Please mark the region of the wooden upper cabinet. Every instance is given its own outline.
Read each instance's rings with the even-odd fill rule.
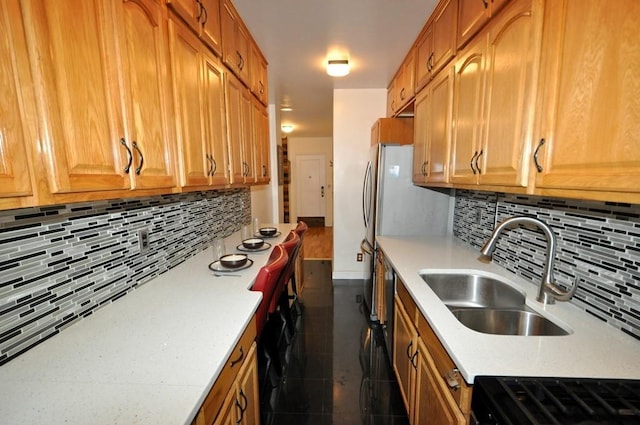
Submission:
[[[169,22],[170,45],[173,76],[174,107],[177,120],[177,136],[181,169],[180,184],[184,187],[215,185],[224,185],[228,183],[224,105],[223,74],[222,67],[199,39],[188,28],[171,16]]]
[[[470,41],[472,37],[482,29],[492,17],[496,15],[503,6],[511,0],[461,0],[458,11],[457,32],[457,47],[461,48]]]
[[[243,88],[241,91],[241,122],[242,158],[243,182],[249,184],[256,182],[256,148],[254,134],[254,123],[252,119],[253,98],[248,89]]]
[[[220,0],[166,0],[170,8],[183,19],[214,52],[219,55],[222,53],[221,40],[220,9]]]
[[[414,146],[413,181],[417,183],[446,183],[448,179],[449,150],[451,133],[451,123],[453,95],[453,66],[441,72],[435,79],[416,96],[414,126],[415,135]]]
[[[456,52],[456,24],[458,8],[458,0],[441,0],[432,14],[429,19],[418,39],[416,47],[415,90],[417,92],[429,82],[454,56]]]
[[[250,44],[249,34],[242,21],[230,0],[221,0],[220,11],[222,38],[222,52],[223,63],[243,82],[248,86],[250,83],[249,66]]]
[[[166,15],[161,4],[149,1],[103,2],[97,0],[78,3],[69,0],[55,3],[26,0],[22,3],[25,22],[29,22],[26,33],[38,107],[43,159],[46,166],[49,189],[54,194],[138,188],[170,188],[176,186],[173,165],[173,134],[169,130],[167,104],[169,83],[167,70],[166,37]]]
[[[251,137],[251,131],[250,126],[251,120],[250,113],[251,115],[250,95],[247,90],[237,78],[231,75],[227,75],[225,79],[225,99],[226,105],[228,144],[230,176],[230,180],[231,184],[245,184],[246,176],[252,170],[248,170],[249,163],[245,159],[245,148],[252,145],[246,139]]]
[[[263,105],[267,106],[268,102],[267,68],[267,62],[260,50],[255,43],[250,43],[250,71],[251,83],[250,87],[251,91]]]
[[[269,124],[267,109],[255,99],[252,103],[252,118],[253,142],[255,153],[256,183],[269,183],[270,178]]]
[[[387,94],[388,98],[387,102],[388,116],[394,116],[401,112],[406,105],[414,98],[415,74],[415,50],[412,48],[406,56],[403,62],[399,68],[390,85]]]
[[[130,140],[126,148],[119,143],[125,135],[121,101],[125,94],[118,83],[117,39],[114,35],[114,3],[95,0],[80,1],[62,0],[54,3],[35,0],[26,0],[21,3],[24,21],[29,23],[25,28],[37,102],[39,125],[41,133],[39,150],[46,168],[50,192],[57,193],[127,189],[131,187],[130,173],[124,171],[129,162]]]
[[[126,139],[130,144],[134,159],[133,186],[140,189],[159,188],[169,188],[177,185],[174,169],[174,132],[173,121],[169,122],[169,86],[167,41],[166,28],[167,22],[166,9],[154,0],[124,0],[117,9],[120,14],[117,20],[120,31],[120,66],[123,70],[125,119],[126,125]]]
[[[477,184],[478,167],[477,158],[482,156],[482,127],[483,109],[486,74],[487,36],[482,36],[475,39],[456,60],[454,71],[453,133],[451,142],[450,181],[456,183]]]
[[[0,200],[4,198],[25,197],[33,195],[33,190],[30,178],[30,170],[27,152],[27,147],[30,142],[30,137],[24,125],[26,119],[22,95],[19,88],[23,85],[21,79],[30,74],[19,9],[16,1],[3,1],[0,5],[0,96],[2,100],[0,104]],[[22,206],[19,202],[14,205],[7,203],[7,207]]]
[[[542,15],[541,2],[529,0],[515,0],[497,17],[492,20],[488,28],[487,81],[485,96],[482,156],[479,161],[479,183],[485,185],[514,186],[527,187],[530,148],[533,135],[533,121],[541,45]]]
[[[546,108],[540,108],[540,122],[535,143],[540,171],[532,164],[536,189],[551,189],[558,188],[613,192],[635,192],[635,202],[640,188],[640,96],[638,96],[640,76],[640,53],[635,35],[640,21],[640,3],[633,0],[622,0],[612,4],[595,0],[563,0],[546,4],[543,44],[541,102]],[[585,192],[579,196],[589,197],[596,195]],[[611,193],[596,198],[617,196]]]

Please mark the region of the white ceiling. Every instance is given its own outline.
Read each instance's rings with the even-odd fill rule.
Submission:
[[[269,62],[269,102],[279,107],[283,105],[292,106],[293,112],[281,112],[281,122],[294,124],[295,129],[291,137],[332,137],[332,119],[333,89],[386,88],[398,67],[436,4],[437,0],[233,0],[238,11]],[[345,77],[333,79],[324,72],[327,56],[334,51],[348,53],[352,73]]]

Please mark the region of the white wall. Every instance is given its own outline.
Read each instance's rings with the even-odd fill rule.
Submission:
[[[334,199],[334,226],[333,279],[361,279],[365,277],[365,263],[356,261],[356,255],[360,250],[360,243],[365,234],[365,230],[362,217],[362,185],[370,144],[370,130],[375,121],[386,115],[386,89],[335,89],[334,93],[333,108]]]
[[[270,165],[271,179],[268,185],[251,186],[251,212],[252,218],[258,218],[263,223],[277,223],[282,221],[282,188],[278,186],[277,145],[281,143],[280,138],[279,112],[273,103],[268,106],[269,120],[270,160]]]
[[[332,165],[333,157],[333,139],[329,137],[321,138],[304,138],[288,137],[288,156],[291,163],[291,168],[290,172],[292,177],[289,197],[290,201],[289,205],[291,221],[297,221],[297,198],[296,196],[298,188],[295,176],[297,172],[296,163],[296,157],[299,155],[305,155],[324,154],[326,159],[326,182],[325,191],[326,205],[325,226],[329,227],[333,227],[333,169]]]

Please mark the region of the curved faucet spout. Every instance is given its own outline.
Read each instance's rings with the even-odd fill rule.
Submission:
[[[491,236],[483,246],[480,251],[483,256],[490,259],[496,247],[497,240],[500,235],[505,229],[519,224],[533,226],[539,229],[544,233],[547,242],[546,255],[546,260],[544,266],[543,275],[538,294],[537,301],[547,304],[553,304],[556,299],[560,301],[567,301],[574,295],[577,289],[577,278],[570,291],[565,291],[555,284],[553,274],[555,257],[556,243],[555,235],[551,229],[547,224],[536,218],[527,216],[515,216],[506,219],[496,226]]]

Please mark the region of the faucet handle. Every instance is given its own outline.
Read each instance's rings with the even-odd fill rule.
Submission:
[[[554,283],[550,282],[551,283],[545,283],[545,290],[555,299],[559,301],[567,301],[571,299],[576,292],[578,288],[579,279],[580,278],[576,277],[572,286],[568,291],[566,291]]]

